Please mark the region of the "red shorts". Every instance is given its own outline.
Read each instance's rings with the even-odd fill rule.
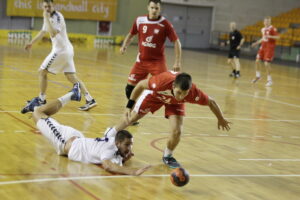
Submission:
[[[135,105],[134,110],[136,112],[139,114],[145,115],[149,112],[153,113],[158,110],[163,106],[165,106],[165,117],[167,118],[172,115],[183,116],[185,116],[185,105],[183,104],[168,104],[164,103],[152,96],[152,91],[150,90],[145,90],[141,95]]]
[[[155,75],[157,75],[163,72],[167,71],[167,67],[165,61],[142,61],[140,62],[136,62],[134,66],[132,68],[128,78],[128,82],[134,85],[136,85],[138,82],[147,78],[148,74]]]
[[[256,58],[263,61],[271,62],[273,59],[274,58],[274,54],[275,48],[260,48],[257,54],[257,57]]]

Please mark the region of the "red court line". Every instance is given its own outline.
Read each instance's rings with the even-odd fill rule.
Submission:
[[[7,112],[1,108],[0,109],[0,110],[11,117],[25,125],[29,127],[30,128],[32,129],[30,131],[35,134],[40,134],[34,131],[37,129],[30,124],[20,119],[12,114],[8,112]]]

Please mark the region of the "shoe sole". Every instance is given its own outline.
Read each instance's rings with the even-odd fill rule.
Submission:
[[[162,160],[164,164],[170,168],[174,169],[177,168],[181,167],[180,163],[179,166],[176,167],[174,166],[169,165],[163,160]]]
[[[94,104],[88,108],[86,109],[82,109],[79,107],[78,109],[82,111],[87,111],[97,106],[97,103]]]

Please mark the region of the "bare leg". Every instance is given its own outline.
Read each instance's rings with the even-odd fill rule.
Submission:
[[[82,94],[84,94],[88,93],[88,91],[84,83],[79,79],[75,73],[65,73],[66,78],[73,84],[77,83],[78,82],[79,82],[81,90],[82,90]]]
[[[230,57],[227,61],[227,63],[231,66],[232,70],[235,70],[236,69],[233,61]]]
[[[62,104],[58,99],[40,107],[36,107],[33,113],[33,120],[34,120],[36,124],[38,120],[42,118],[46,118],[50,116],[55,114],[56,113],[61,109],[62,105]]]
[[[40,69],[42,70],[39,70],[39,77],[40,93],[44,95],[45,95],[47,88],[47,77],[48,71],[44,69]]]
[[[167,148],[172,151],[174,151],[178,144],[179,143],[182,130],[183,122],[183,116],[173,115],[172,114],[169,118],[169,120],[171,128],[171,135],[167,143]]]
[[[233,62],[234,60],[234,63],[235,67],[233,67],[237,70],[235,71],[240,71],[240,65],[239,58],[234,58]]]
[[[260,60],[258,59],[256,59],[255,64],[256,76],[255,77],[252,81],[252,83],[256,83],[260,78]]]
[[[273,83],[271,75],[271,67],[270,63],[265,61],[264,63],[266,68],[267,74],[267,81],[266,85],[267,87],[272,86]]]

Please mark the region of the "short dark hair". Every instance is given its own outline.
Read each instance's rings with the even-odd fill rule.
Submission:
[[[188,74],[183,72],[183,73],[178,74],[175,79],[174,84],[175,86],[180,88],[180,89],[185,91],[191,88],[192,84],[192,77]]]
[[[46,3],[53,3],[53,0],[42,0]]]
[[[161,4],[161,0],[149,0],[148,5],[152,2],[156,4],[158,3]]]
[[[132,134],[126,130],[120,130],[122,131],[118,131],[116,135],[115,140],[116,142],[120,142],[124,141],[127,137],[129,139],[133,138]]]

